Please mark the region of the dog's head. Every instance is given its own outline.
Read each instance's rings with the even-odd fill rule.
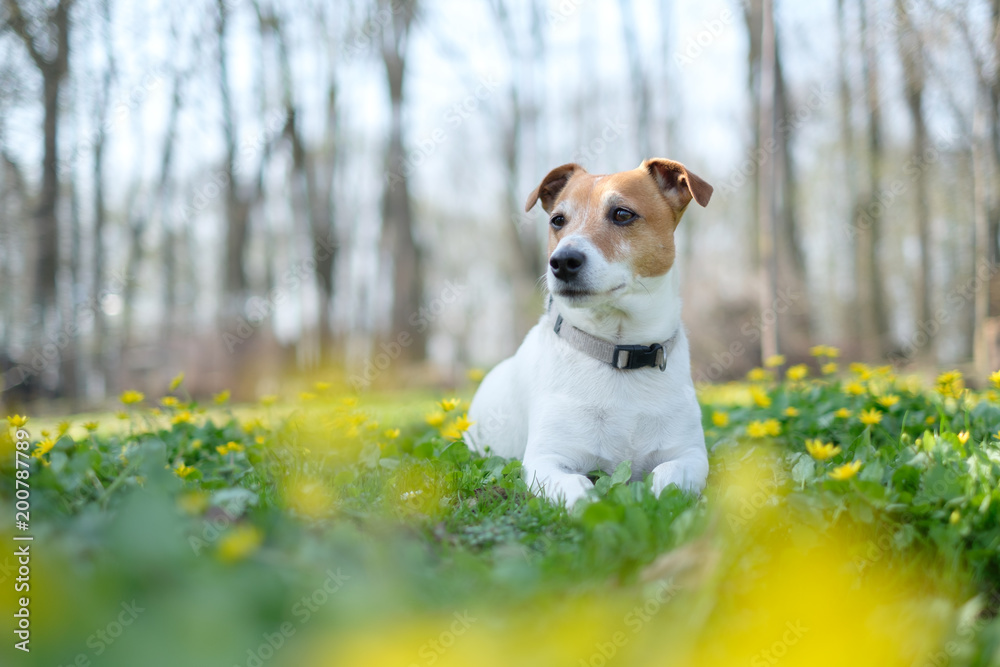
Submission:
[[[607,175],[592,175],[576,164],[567,164],[553,169],[527,199],[525,210],[529,211],[539,201],[549,217],[547,285],[552,296],[574,307],[586,307],[612,301],[635,290],[646,290],[643,280],[668,274],[675,260],[674,233],[684,211],[692,199],[704,207],[709,201],[714,188],[677,161],[656,158],[646,160],[634,170]]]

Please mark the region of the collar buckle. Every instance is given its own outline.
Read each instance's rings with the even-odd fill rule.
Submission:
[[[662,344],[656,343],[648,346],[640,345],[616,345],[613,352],[614,367],[621,369],[634,369],[646,367],[658,367],[661,372],[665,370],[666,364],[666,352]]]

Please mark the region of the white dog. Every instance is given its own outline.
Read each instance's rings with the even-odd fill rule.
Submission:
[[[465,440],[477,451],[522,459],[527,482],[547,496],[571,506],[594,486],[585,473],[598,469],[611,473],[621,461],[631,461],[634,480],[651,471],[655,494],[672,483],[687,491],[700,492],[706,483],[708,463],[700,412],[691,376],[688,341],[681,322],[681,300],[675,260],[674,230],[691,199],[705,207],[714,188],[676,161],[649,158],[634,170],[608,175],[591,175],[575,163],[554,168],[527,199],[526,212],[539,200],[550,217],[546,282],[550,295],[549,308],[513,356],[496,366],[486,377],[471,403],[469,418],[473,421]]]

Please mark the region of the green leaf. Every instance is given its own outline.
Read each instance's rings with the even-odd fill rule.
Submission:
[[[611,477],[610,485],[614,486],[625,483],[631,479],[631,461],[626,460],[619,463]]]
[[[793,467],[791,472],[793,480],[799,484],[803,484],[815,478],[815,464],[811,457],[803,455]]]

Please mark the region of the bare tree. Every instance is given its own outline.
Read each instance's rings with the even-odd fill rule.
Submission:
[[[897,42],[904,75],[903,79],[906,105],[912,127],[911,162],[915,169],[913,186],[916,225],[919,247],[919,259],[920,274],[917,281],[917,316],[919,324],[929,322],[931,318],[932,269],[930,259],[930,214],[928,194],[928,167],[925,163],[925,155],[928,145],[924,106],[925,70],[923,47],[911,8],[902,0],[895,0],[895,7],[898,28]],[[933,364],[936,357],[934,336],[930,336],[927,344],[918,350],[918,358],[925,364]]]
[[[382,10],[390,13],[391,17],[382,32],[380,50],[386,74],[391,108],[389,135],[385,156],[385,183],[382,202],[381,254],[384,266],[390,270],[393,293],[390,333],[395,342],[408,337],[409,345],[402,346],[402,354],[410,360],[422,360],[426,352],[426,330],[413,327],[409,320],[418,310],[423,290],[422,257],[414,237],[414,221],[409,189],[409,169],[405,161],[403,119],[405,70],[409,37],[417,6],[416,0],[401,0],[394,2],[379,0]]]
[[[59,0],[51,9],[43,9],[44,15],[33,29],[23,11],[21,0],[3,0],[6,11],[6,24],[20,39],[42,77],[43,103],[43,130],[42,183],[37,209],[34,213],[37,256],[35,267],[34,303],[40,309],[37,342],[43,339],[47,321],[57,322],[57,274],[59,266],[59,232],[58,217],[59,191],[58,142],[61,91],[69,68],[70,36],[70,11],[74,0]]]

